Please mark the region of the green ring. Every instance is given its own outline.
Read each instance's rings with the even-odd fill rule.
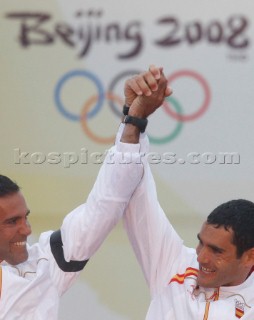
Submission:
[[[152,144],[162,144],[167,143],[175,139],[180,132],[183,126],[183,122],[179,121],[178,122],[173,132],[166,136],[161,138],[156,138],[149,135],[148,134],[149,140]],[[182,109],[180,105],[175,98],[171,97],[167,97],[166,100],[168,100],[174,107],[177,113],[180,115],[182,114]]]

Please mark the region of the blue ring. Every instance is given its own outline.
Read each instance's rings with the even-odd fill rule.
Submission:
[[[84,70],[75,70],[67,73],[61,78],[60,79],[57,84],[55,89],[54,96],[57,108],[65,117],[73,121],[79,121],[80,119],[80,115],[77,115],[69,111],[67,111],[61,100],[60,96],[61,90],[65,82],[71,78],[77,76],[79,76],[87,78],[94,82],[98,90],[98,101],[94,107],[87,115],[88,118],[91,118],[97,114],[102,106],[104,101],[104,91],[103,86],[99,79],[92,73],[88,71]]]

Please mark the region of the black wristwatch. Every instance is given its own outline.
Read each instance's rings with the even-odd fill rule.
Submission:
[[[123,113],[125,116],[128,115],[129,109],[130,108],[126,105],[124,105],[123,108]]]
[[[125,123],[129,123],[139,128],[139,129],[141,133],[145,132],[145,131],[148,121],[149,120],[141,118],[130,116],[131,115],[126,115],[124,118],[123,122]]]

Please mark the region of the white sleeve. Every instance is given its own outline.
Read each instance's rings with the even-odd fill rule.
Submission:
[[[84,260],[88,259],[95,253],[106,237],[122,216],[125,209],[134,191],[141,180],[143,173],[143,166],[140,160],[140,144],[128,144],[117,141],[116,145],[110,149],[99,172],[98,176],[91,192],[88,197],[87,202],[78,207],[65,217],[61,229],[62,240],[63,242],[64,256],[66,261],[75,260]],[[117,139],[118,140],[123,128],[121,125]]]
[[[183,242],[175,231],[158,203],[156,188],[154,180],[152,175],[151,170],[146,158],[143,158],[144,166],[144,175],[141,182],[132,197],[124,215],[124,225],[131,243],[150,289],[151,295],[159,291],[169,280],[176,270],[176,264],[180,263],[178,257],[183,254]]]

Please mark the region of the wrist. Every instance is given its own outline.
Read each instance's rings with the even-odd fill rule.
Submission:
[[[128,124],[130,124],[138,128],[141,133],[145,132],[145,131],[148,121],[147,119],[142,118],[130,115],[125,115],[124,120],[123,118],[123,123]]]
[[[136,110],[130,109],[130,107],[129,106],[125,104],[122,111],[123,115],[122,122],[124,122],[124,120],[125,116],[129,115],[133,117],[136,117],[142,119],[146,119],[146,118],[141,111],[142,110]]]

